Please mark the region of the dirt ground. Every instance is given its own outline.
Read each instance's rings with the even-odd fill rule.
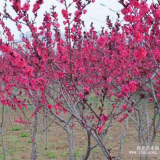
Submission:
[[[6,147],[6,160],[29,160],[31,153],[31,143],[32,145],[31,135],[29,129],[23,125],[15,123],[14,120],[18,115],[12,110],[11,115],[14,127],[11,123],[8,117],[7,119],[8,114],[5,115],[7,120],[6,127],[4,134],[5,143]],[[67,136],[65,132],[60,127],[54,124],[49,128],[49,135],[48,150],[46,147],[45,136],[45,132],[43,135],[43,139],[41,144],[41,148],[40,152],[38,156],[38,160],[69,160],[69,149],[67,141]],[[133,122],[129,119],[129,126],[128,131],[124,139],[123,156],[123,160],[137,160],[139,159],[137,155],[129,154],[129,151],[136,151],[138,144],[137,133],[135,130]],[[105,139],[105,143],[106,147],[110,150],[112,156],[119,156],[120,138],[120,133],[124,133],[125,129],[125,123],[121,123],[117,122],[113,128],[109,131]],[[75,160],[81,160],[85,153],[86,145],[86,135],[83,130],[79,125],[75,125]],[[93,149],[90,156],[89,160],[106,160],[100,148],[98,147]],[[160,134],[159,132],[154,143],[154,146],[160,146]],[[160,160],[160,154],[158,155],[153,155],[150,160]],[[2,144],[0,138],[0,160],[3,160],[2,151]],[[37,139],[37,143],[40,136],[40,132],[38,130]],[[31,109],[27,114],[31,114]],[[91,144],[94,145],[94,140]]]

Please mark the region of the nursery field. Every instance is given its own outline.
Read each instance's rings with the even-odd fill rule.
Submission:
[[[12,120],[12,126],[7,114],[7,111],[5,115],[7,121],[5,130],[4,135],[5,142],[6,148],[6,154],[7,160],[26,160],[30,159],[32,142],[29,128],[21,124],[13,122],[16,117],[17,117],[17,113],[10,111],[11,116]],[[49,136],[48,144],[48,148],[46,148],[45,132],[43,135],[43,139],[42,139],[40,152],[38,156],[38,160],[69,160],[69,149],[67,141],[67,136],[63,130],[58,126],[56,124],[52,124],[48,131],[48,138]],[[133,160],[139,160],[138,156],[130,154],[129,155],[129,151],[136,151],[138,144],[137,133],[135,129],[134,130],[134,125],[131,119],[129,119],[129,125],[128,131],[124,139],[123,144],[124,144],[123,149],[123,159],[126,160],[132,159]],[[115,156],[119,156],[120,139],[119,135],[125,131],[125,123],[120,123],[115,123],[113,128],[110,129],[105,139],[105,144],[107,149],[110,149],[111,154]],[[75,126],[75,149],[74,154],[76,160],[81,160],[84,154],[86,147],[86,135],[81,127],[77,123]],[[96,146],[91,152],[89,160],[104,160],[105,158],[100,148]],[[156,138],[154,146],[160,146],[160,132]],[[0,140],[0,160],[3,160],[2,151],[2,144]],[[33,110],[30,109],[26,111],[28,118],[32,114]],[[160,159],[160,155],[155,155],[150,159],[155,160]],[[40,134],[40,130],[37,133],[37,146],[38,146]],[[92,145],[94,146],[95,143],[92,139]],[[150,119],[154,118],[150,116]]]

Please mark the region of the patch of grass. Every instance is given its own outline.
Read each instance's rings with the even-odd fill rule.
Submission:
[[[24,150],[21,148],[20,148],[16,151],[21,152]]]
[[[28,137],[28,133],[23,133],[19,136],[24,137]]]
[[[14,149],[9,149],[8,152],[8,154],[13,155],[15,151]]]
[[[12,136],[14,135],[10,136],[10,142],[17,143],[15,142],[19,142],[17,138],[17,136]]]
[[[149,114],[149,119],[153,119],[155,117],[150,115]],[[155,119],[158,120],[158,116],[157,115]]]
[[[112,147],[111,146],[107,146],[107,149],[112,149]]]
[[[11,128],[11,131],[20,131],[21,130],[21,126],[15,126]]]
[[[124,143],[131,142],[131,140],[129,139],[124,139]]]
[[[32,143],[32,140],[31,139],[26,142],[31,143]]]
[[[77,157],[81,157],[81,155],[82,155],[80,151],[76,150],[74,153],[74,156]]]
[[[34,108],[34,106],[32,105],[28,105],[28,109],[31,110],[35,109]]]
[[[57,155],[55,153],[51,152],[47,152],[47,155],[49,159],[53,159],[57,158]]]
[[[48,149],[46,146],[42,149],[47,150],[52,147],[53,144],[49,142],[48,145]]]
[[[67,152],[63,152],[61,155],[64,157],[68,156],[67,155]]]
[[[93,103],[95,101],[95,97],[91,96],[93,97],[89,97],[88,100],[89,103]]]
[[[0,160],[4,160],[3,156],[4,155],[0,154]]]
[[[109,141],[109,137],[108,134],[105,138],[106,141]]]
[[[90,151],[95,153],[96,152],[98,152],[97,147],[93,149]]]

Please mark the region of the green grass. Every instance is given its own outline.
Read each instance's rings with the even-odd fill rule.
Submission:
[[[3,156],[4,155],[0,154],[0,160],[4,160]]]
[[[8,149],[8,151],[7,151],[9,155],[13,155],[15,151],[14,149]]]
[[[149,114],[149,119],[153,119],[155,117],[150,115]],[[155,119],[158,120],[158,116],[157,115]]]
[[[47,152],[47,155],[49,159],[53,159],[57,158],[57,155],[54,153],[50,151],[51,152]]]
[[[131,140],[126,138],[125,140],[124,138],[124,143],[131,142]]]
[[[19,136],[24,137],[28,137],[29,136],[28,133],[23,133]]]
[[[26,142],[31,143],[32,143],[32,140],[31,139]]]
[[[35,109],[34,108],[34,106],[32,105],[28,105],[28,109],[31,110]]]
[[[98,152],[97,146],[96,148],[95,148],[90,151],[95,153]]]
[[[109,141],[109,137],[108,134],[105,138],[106,141]]]
[[[19,142],[17,136],[11,135],[10,138],[10,142],[17,143],[15,142]]]
[[[79,151],[77,149],[74,153],[74,156],[77,157],[81,157],[82,155],[83,154]]]
[[[11,128],[11,131],[20,131],[21,130],[21,126],[15,126]]]
[[[64,157],[68,156],[67,155],[67,152],[63,152],[61,155]]]

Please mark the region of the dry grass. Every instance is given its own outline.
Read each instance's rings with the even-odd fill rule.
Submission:
[[[32,141],[31,140],[31,135],[29,131],[25,126],[18,124],[14,123],[15,127],[12,127],[10,122],[8,118],[7,126],[4,135],[7,153],[7,160],[29,160],[30,158]],[[58,126],[54,124],[49,128],[49,141],[48,145],[49,147],[46,151],[45,134],[44,132],[43,137],[41,149],[41,150],[38,156],[38,160],[69,160],[69,150],[67,140],[67,136],[65,132]],[[119,135],[125,131],[125,123],[121,123],[117,122],[113,128],[109,131],[107,136],[105,138],[105,144],[108,149],[112,149],[110,151],[112,156],[119,156],[119,149],[120,139]],[[129,130],[124,140],[123,157],[124,160],[136,160],[140,159],[135,155],[134,156],[130,154],[129,155],[129,151],[134,151],[136,150],[138,145],[137,132],[136,132],[132,121],[130,119],[129,122]],[[75,140],[75,159],[77,160],[81,160],[85,152],[86,144],[86,135],[83,130],[79,125],[75,125]],[[93,149],[90,156],[89,160],[104,160],[105,158],[102,152],[98,146],[97,148]],[[158,134],[154,144],[156,146],[160,146],[160,134]],[[0,140],[0,160],[3,160],[2,153],[2,149],[1,138]],[[12,118],[13,119],[18,116],[12,110],[11,114]],[[151,159],[153,160],[160,159],[159,155],[155,156],[154,155]],[[38,132],[37,137],[37,143],[40,135],[40,132]],[[28,116],[29,115],[31,114],[32,110],[27,111]],[[94,142],[91,143],[94,144]]]

